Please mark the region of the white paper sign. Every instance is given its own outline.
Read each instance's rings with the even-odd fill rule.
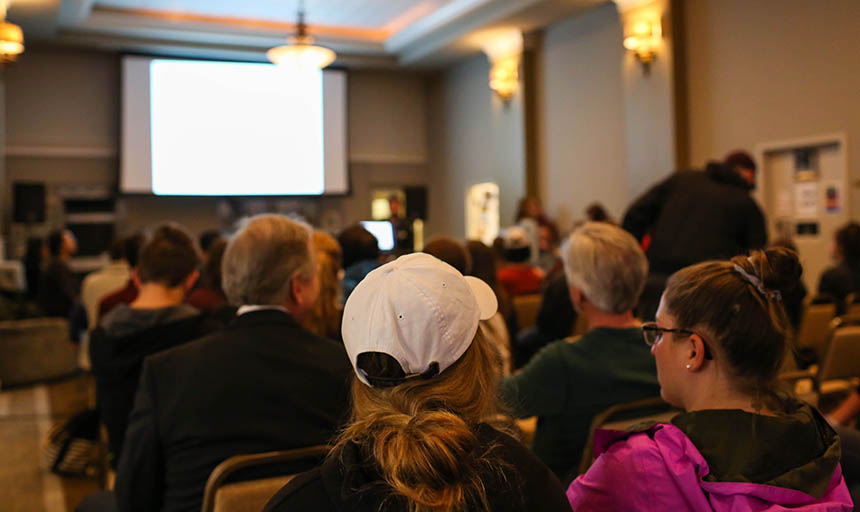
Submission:
[[[819,187],[817,182],[803,182],[795,184],[795,218],[802,219],[817,218],[819,210]]]

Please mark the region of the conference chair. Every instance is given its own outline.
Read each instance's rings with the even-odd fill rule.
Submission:
[[[836,313],[836,305],[832,303],[816,303],[810,301],[805,303],[803,317],[795,339],[795,347],[802,353],[806,351],[813,352],[819,362],[823,357],[831,332],[830,324]]]
[[[623,431],[649,423],[664,423],[669,421],[680,412],[671,406],[660,397],[652,397],[615,405],[610,407],[595,417],[591,424],[586,444],[583,452],[579,470],[579,475],[586,472],[594,460],[594,444],[595,430],[600,429]]]
[[[860,317],[860,295],[852,293],[846,296],[845,303],[845,316],[856,317]]]
[[[847,379],[855,380],[860,378],[860,322],[848,323],[840,319],[834,322],[835,328],[820,367],[816,373],[815,380],[817,384],[818,391],[823,394],[855,388],[856,382],[843,383]],[[843,381],[842,385],[835,381]]]
[[[204,492],[202,512],[259,512],[273,495],[292,479],[298,473],[276,476],[268,476],[249,479],[241,479],[240,474],[263,474],[272,475],[264,469],[306,461],[312,463],[322,460],[330,450],[331,446],[314,446],[305,448],[254,454],[233,456],[220,463],[213,471],[207,481]]]
[[[68,320],[60,318],[36,318],[0,322],[0,377],[3,387],[35,383],[72,375],[78,372],[77,355],[76,350],[69,339]]]
[[[512,301],[517,314],[517,319],[520,330],[524,330],[534,326],[536,322],[542,299],[541,294],[530,294],[528,295],[513,296]]]

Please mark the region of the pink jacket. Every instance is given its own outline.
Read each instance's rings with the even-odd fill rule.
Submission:
[[[787,511],[820,512],[849,512],[854,509],[838,463],[824,495],[818,498],[797,490],[747,482],[712,482],[703,480],[709,473],[709,465],[687,436],[677,427],[671,424],[658,424],[645,431],[633,433],[598,430],[595,437],[595,452],[599,456],[586,474],[579,476],[566,491],[572,508],[576,512],[599,511],[667,511],[768,512]]]

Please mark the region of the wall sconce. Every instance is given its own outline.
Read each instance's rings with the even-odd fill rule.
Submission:
[[[633,52],[636,58],[642,65],[644,74],[649,74],[650,70],[650,64],[656,57],[656,50],[660,43],[662,36],[662,27],[659,19],[635,19],[625,25],[623,45],[627,49]]]
[[[518,85],[518,72],[523,44],[522,35],[519,30],[512,30],[496,35],[492,41],[484,45],[484,51],[487,55],[490,62],[489,87],[504,101],[509,101],[517,91]]]
[[[6,13],[10,0],[0,0],[0,63],[11,62],[15,60],[18,55],[24,51],[23,38],[23,34],[20,27],[6,21]]]

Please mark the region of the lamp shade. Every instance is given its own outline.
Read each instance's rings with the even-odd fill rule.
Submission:
[[[314,40],[307,36],[303,37],[293,37],[288,40],[289,44],[272,48],[267,51],[266,56],[272,63],[296,68],[315,69],[323,69],[335,60],[336,56],[335,52],[327,48],[311,44]]]
[[[14,59],[14,57],[23,52],[24,48],[23,41],[23,34],[20,27],[12,23],[4,22],[0,24],[0,54],[6,59]]]

